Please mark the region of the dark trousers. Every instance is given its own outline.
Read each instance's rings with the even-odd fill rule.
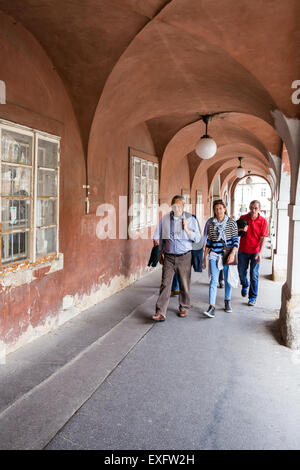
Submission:
[[[167,309],[171,293],[171,289],[174,275],[175,272],[178,278],[180,291],[179,296],[179,310],[188,310],[190,307],[190,292],[191,270],[191,251],[185,254],[180,256],[165,254],[162,275],[162,279],[159,296],[156,305],[156,312],[165,316]]]
[[[259,268],[260,264],[256,262],[255,258],[258,253],[250,254],[245,253],[239,251],[238,256],[238,269],[239,273],[240,281],[243,287],[246,288],[249,286],[249,282],[247,277],[247,273],[250,262],[250,279],[249,299],[256,299],[258,294]]]

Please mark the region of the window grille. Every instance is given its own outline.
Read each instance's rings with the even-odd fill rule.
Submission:
[[[1,223],[0,227],[1,247],[1,267],[27,260],[34,263],[37,258],[51,254],[58,253],[59,203],[59,170],[60,138],[15,124],[0,121],[0,187]]]
[[[131,155],[132,163],[131,167],[132,175],[131,181],[132,181],[131,195],[132,209],[132,221],[131,226],[134,230],[156,225],[157,221],[158,197],[158,187],[159,171],[158,163],[153,162],[134,155]]]

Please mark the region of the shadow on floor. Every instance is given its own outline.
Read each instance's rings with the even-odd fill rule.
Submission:
[[[269,334],[271,334],[278,344],[282,346],[286,346],[285,345],[282,338],[281,333],[280,327],[280,323],[279,319],[275,319],[277,320],[267,321],[265,323],[265,327]]]
[[[260,278],[271,281],[273,280],[272,275],[273,274],[260,274]]]

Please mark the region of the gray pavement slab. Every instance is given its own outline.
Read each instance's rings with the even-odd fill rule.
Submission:
[[[236,311],[233,316],[219,310],[215,319],[204,319],[199,311],[193,310],[187,319],[180,319],[170,310],[166,323],[156,325],[137,345],[86,403],[64,427],[46,448],[51,449],[63,448],[63,439],[67,439],[85,449],[264,449],[296,449],[300,447],[300,367],[292,363],[290,350],[279,345],[266,328],[266,323],[276,321],[272,313],[255,314],[251,311]]]
[[[178,297],[171,298],[165,323],[153,324],[150,318],[155,308],[161,273],[158,269],[125,290],[90,309],[62,327],[58,332],[59,340],[55,341],[55,334],[50,334],[10,355],[7,373],[1,372],[5,382],[0,386],[0,398],[3,403],[11,401],[10,406],[0,414],[0,448],[57,449],[162,449],[295,449],[300,447],[300,356],[282,345],[278,322],[282,284],[270,282],[271,260],[265,259],[261,267],[259,297],[255,307],[247,307],[247,299],[240,297],[240,287],[232,291],[233,314],[224,313],[224,289],[218,289],[216,317],[212,319],[205,318],[202,313],[208,302],[208,279],[206,273],[193,273],[191,291],[192,307],[187,318],[177,317]],[[23,396],[20,384],[26,372],[28,376]],[[15,382],[16,392],[4,393]]]
[[[7,356],[6,364],[0,366],[0,412],[9,406],[26,393],[49,377],[55,372],[74,358],[85,348],[104,335],[150,296],[158,291],[156,274],[150,271],[150,274],[137,281],[129,287],[92,307],[84,311],[57,329],[33,341]]]
[[[240,298],[240,288],[234,290],[232,295],[233,313],[225,313],[223,309],[224,289],[218,290],[216,317],[212,319],[205,318],[202,312],[208,301],[208,281],[206,273],[194,274],[191,292],[193,305],[187,318],[180,318],[176,315],[178,298],[171,298],[166,322],[157,324],[142,339],[48,445],[47,449],[63,449],[67,441],[84,449],[126,450],[131,449],[155,450],[202,449],[300,449],[300,361],[295,361],[295,353],[281,344],[278,321],[280,302],[281,284],[270,282],[270,260],[265,260],[262,267],[259,298],[256,307],[247,307],[247,299]]]
[[[73,359],[59,369],[48,378],[18,399],[0,414],[0,449],[42,449],[110,374],[117,365],[128,353],[131,349],[147,332],[154,325],[149,319],[152,313],[153,299],[150,299],[137,307],[131,314],[126,317],[103,336],[86,348]]]

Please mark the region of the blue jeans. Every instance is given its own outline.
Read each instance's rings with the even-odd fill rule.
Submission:
[[[209,304],[211,305],[215,305],[217,292],[217,288],[219,280],[219,275],[220,271],[217,265],[217,260],[209,260],[211,273],[211,278],[209,288]],[[225,282],[225,300],[229,300],[231,299],[231,295],[232,287],[228,282],[228,270],[229,266],[227,265],[223,267],[224,278]]]
[[[173,291],[174,290],[179,290],[179,281],[176,273],[175,272],[173,279],[172,286],[171,290]]]
[[[240,281],[243,287],[246,288],[249,286],[249,282],[247,276],[247,272],[249,265],[250,261],[250,279],[249,299],[256,299],[258,294],[259,267],[260,265],[256,262],[255,258],[258,253],[249,254],[239,251],[238,256],[238,269],[239,273]]]

